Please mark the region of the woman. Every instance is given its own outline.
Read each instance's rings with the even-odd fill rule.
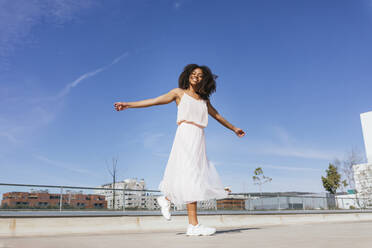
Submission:
[[[114,105],[116,110],[119,111],[129,108],[138,108],[156,105],[166,104],[175,101],[178,107],[177,120],[178,126],[173,144],[164,175],[163,179],[158,187],[163,194],[163,196],[157,198],[163,216],[169,221],[171,217],[170,212],[170,203],[172,202],[177,205],[183,204],[187,204],[189,224],[187,228],[186,235],[213,235],[217,229],[204,226],[198,223],[197,214],[197,201],[225,198],[228,194],[224,189],[214,165],[209,162],[206,153],[204,130],[208,123],[208,114],[210,115],[227,128],[231,130],[239,137],[243,137],[245,134],[243,130],[232,125],[217,112],[210,102],[209,98],[212,93],[216,91],[216,77],[207,66],[201,66],[194,64],[189,64],[184,69],[179,78],[179,87],[171,90],[168,93],[155,98],[132,102],[116,102]]]

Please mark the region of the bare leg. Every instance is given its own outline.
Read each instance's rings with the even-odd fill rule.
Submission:
[[[195,225],[194,226],[198,224],[197,215],[197,202],[195,202],[187,204],[187,208],[188,214],[189,224]]]

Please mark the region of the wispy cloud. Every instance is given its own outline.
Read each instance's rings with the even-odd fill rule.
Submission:
[[[132,141],[135,143],[138,143],[143,145],[144,148],[150,151],[152,155],[157,157],[164,158],[168,158],[169,156],[170,150],[170,146],[171,142],[168,135],[164,133],[159,132],[157,133],[149,132],[145,132],[140,135],[140,139],[136,139]]]
[[[145,148],[150,149],[154,149],[158,147],[159,147],[159,142],[160,144],[161,140],[165,135],[162,133],[154,133],[146,132],[142,134],[143,139],[143,144]]]
[[[167,158],[169,157],[169,153],[161,152],[154,152],[151,154],[158,157]]]
[[[262,165],[263,168],[268,168],[277,170],[294,171],[300,171],[307,172],[311,171],[316,172],[320,172],[321,170],[316,168],[300,167],[285,166],[271,165]]]
[[[179,9],[181,6],[181,1],[176,1],[173,3],[173,7],[176,9]]]
[[[338,156],[338,153],[334,151],[328,151],[318,150],[307,148],[296,146],[290,146],[284,147],[272,145],[271,146],[267,146],[265,149],[260,152],[263,154],[267,154],[280,156],[291,157],[305,158],[312,159],[325,159],[327,160],[332,159]]]
[[[52,96],[41,96],[39,92],[34,92],[29,95],[18,95],[22,92],[23,93],[27,91],[25,90],[20,91],[16,86],[14,89],[4,87],[4,93],[0,85],[0,102],[3,106],[7,106],[6,111],[0,118],[0,141],[6,139],[5,140],[9,143],[16,145],[21,144],[23,139],[33,133],[37,129],[45,126],[53,121],[62,105],[62,99],[74,88],[84,81],[108,69],[115,64],[121,61],[124,57],[128,56],[128,52],[126,52],[113,59],[110,63],[92,71],[85,73],[72,82],[66,84],[64,88],[56,95]],[[33,90],[27,90],[28,93]],[[0,149],[2,144],[1,142],[0,142]],[[16,82],[14,85],[18,85]]]
[[[64,162],[53,160],[41,155],[35,154],[33,154],[33,157],[42,162],[50,166],[52,166],[61,169],[76,173],[93,176],[97,176],[89,170],[87,170],[79,168],[81,166],[73,165],[69,164]]]
[[[294,143],[295,141],[294,137],[292,137],[284,128],[277,126],[272,126],[271,128],[274,135],[275,136],[278,138],[281,143],[287,143],[285,144]]]
[[[123,58],[127,56],[130,53],[126,52],[116,58],[110,63],[106,65],[92,71],[85,73],[84,74],[80,76],[72,82],[67,84],[60,92],[55,98],[55,99],[59,99],[67,95],[71,90],[71,89],[75,87],[83,81],[96,75],[106,70],[113,65],[117,63]]]
[[[310,147],[306,142],[296,140],[288,131],[281,127],[270,127],[273,134],[272,140],[268,141],[260,141],[255,144],[254,151],[255,153],[287,157],[293,157],[311,159],[325,159],[330,160],[341,155],[339,152],[320,148],[318,149]]]
[[[242,168],[251,168],[253,169],[258,167],[267,168],[278,170],[295,171],[312,171],[317,172],[322,170],[315,168],[304,167],[298,166],[284,166],[280,165],[260,164],[254,164],[241,162],[231,161],[209,161],[211,162],[215,165],[220,166],[238,166]]]
[[[209,162],[213,164],[215,166],[223,165],[223,163],[219,161],[209,160]]]
[[[11,103],[4,101],[5,104],[8,104],[6,109],[3,114],[0,120],[0,150],[9,148],[8,144],[15,145],[22,145],[26,137],[31,137],[38,128],[46,125],[53,121],[56,115],[55,111],[59,108],[58,104],[55,105],[52,110],[48,108],[48,104],[44,102],[40,102],[36,104],[31,102],[33,101],[25,97],[17,102]]]
[[[14,135],[12,131],[13,130],[8,130],[4,131],[0,131],[0,136],[3,137],[4,137],[9,141],[14,144],[19,143],[19,141]]]
[[[4,84],[0,86],[0,101],[3,107],[2,117],[5,121],[0,120],[0,150],[8,144],[22,144],[22,140],[34,133],[35,129],[42,127],[51,122],[55,117],[61,105],[61,101],[58,101],[68,94],[71,90],[85,80],[94,76],[120,61],[124,57],[129,53],[125,53],[113,59],[111,63],[90,72],[85,73],[72,82],[67,84],[63,89],[54,96],[47,96],[43,89],[36,89],[35,85],[40,85],[39,82],[32,83],[26,82],[8,82],[7,86]],[[65,24],[72,21],[78,20],[82,11],[95,7],[99,4],[99,0],[57,0],[53,1],[35,0],[0,0],[0,70],[6,68],[6,57],[19,47],[35,42],[38,38],[33,36],[33,30],[40,25],[49,24],[60,27]],[[24,83],[34,86],[27,90],[18,88]],[[49,108],[53,100],[53,109]],[[25,81],[30,81],[30,79],[25,79]]]
[[[47,1],[41,0],[0,0],[0,56],[5,56],[12,52],[17,47],[34,41],[34,37],[32,37],[32,31],[35,27],[44,23],[53,23],[59,26],[64,24],[77,18],[77,13],[84,9],[88,9],[96,5],[97,1],[93,0],[78,0],[80,1],[70,0]]]
[[[189,3],[192,1],[184,0],[174,0],[172,3],[173,7],[176,11],[178,10],[186,4],[187,4],[188,1]]]

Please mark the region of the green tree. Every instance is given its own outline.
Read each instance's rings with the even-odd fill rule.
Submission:
[[[272,180],[272,178],[265,176],[261,167],[257,167],[254,171],[254,176],[252,178],[255,184],[259,186],[260,193],[262,193],[262,185],[268,182],[271,182]]]
[[[346,180],[345,180],[341,182],[341,175],[338,171],[337,167],[330,163],[328,168],[326,171],[326,177],[321,177],[323,184],[323,188],[324,186],[325,190],[332,194],[335,194],[337,190],[341,185],[342,183],[345,187],[347,185]]]

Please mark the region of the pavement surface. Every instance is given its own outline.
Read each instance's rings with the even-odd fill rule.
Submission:
[[[277,226],[247,227],[224,229],[218,229],[216,234],[212,236],[188,237],[184,234],[185,230],[176,230],[171,232],[147,233],[119,233],[107,235],[70,235],[50,237],[34,237],[4,238],[0,239],[0,248],[89,248],[110,248],[127,247],[134,248],[139,247],[143,248],[148,247],[153,248],[157,247],[198,248],[212,247],[214,248],[225,247],[264,248],[268,247],[273,248],[337,248],[372,248],[372,221],[361,222],[329,223],[285,225]]]

